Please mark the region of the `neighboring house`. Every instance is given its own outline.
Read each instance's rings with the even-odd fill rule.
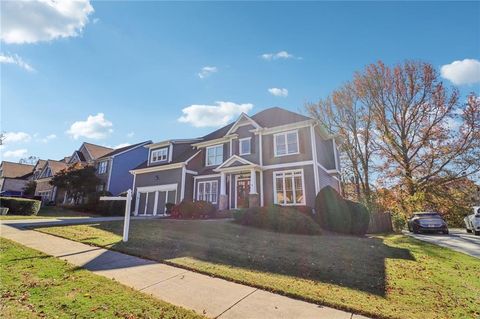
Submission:
[[[52,202],[59,203],[67,203],[68,199],[68,195],[65,191],[54,186],[49,183],[52,177],[61,170],[76,164],[85,165],[95,165],[95,161],[99,158],[113,150],[113,149],[89,143],[84,142],[78,150],[74,151],[72,155],[68,157],[64,157],[61,161],[51,160],[47,160],[37,178],[36,179],[37,184],[36,188],[35,195],[41,196],[44,203]]]
[[[183,200],[206,200],[217,206],[220,210],[276,204],[283,205],[306,205],[314,207],[315,198],[320,189],[329,185],[340,191],[340,170],[335,139],[324,130],[316,120],[281,108],[270,108],[251,116],[242,113],[236,121],[201,138],[186,140],[169,140],[148,145],[149,152],[148,160],[131,171],[134,176],[133,188],[135,193],[135,215],[164,214],[166,203],[177,203]]]
[[[45,163],[36,180],[36,184],[35,195],[42,197],[42,202],[45,203],[53,202],[58,203],[63,201],[64,199],[65,192],[52,185],[49,183],[54,175],[64,169],[68,168],[68,164],[63,161],[58,161],[49,159]]]
[[[45,160],[38,160],[33,169],[33,173],[30,177],[29,179],[34,181],[38,179],[43,169],[44,168],[47,161]]]
[[[24,188],[33,174],[34,170],[34,165],[23,164],[4,161],[2,161],[0,165],[0,194],[3,196],[22,196]]]
[[[145,141],[136,144],[116,149],[102,156],[96,160],[97,175],[101,180],[102,182],[98,190],[104,190],[109,192],[116,196],[126,191],[132,187],[133,179],[133,175],[128,172],[146,160],[144,159],[148,157],[148,150],[145,146],[152,143],[151,141]]]

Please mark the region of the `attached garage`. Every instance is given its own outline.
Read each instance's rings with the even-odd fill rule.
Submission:
[[[156,216],[157,215],[166,215],[166,204],[171,203],[176,204],[178,184],[168,184],[164,185],[160,185],[143,187],[138,187],[136,194],[135,211],[135,215],[143,216],[150,215]]]

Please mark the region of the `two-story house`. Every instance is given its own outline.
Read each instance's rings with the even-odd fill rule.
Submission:
[[[133,187],[136,201],[134,214],[147,215],[165,214],[165,203],[177,203],[183,200],[206,200],[216,205],[220,210],[227,209],[277,204],[282,205],[306,205],[314,207],[315,195],[328,184],[340,191],[339,164],[335,139],[326,132],[315,119],[283,109],[275,107],[264,110],[252,116],[241,114],[236,121],[200,138],[185,140],[169,140],[148,145],[148,160],[130,172],[134,175]]]
[[[53,160],[47,160],[38,176],[36,180],[37,184],[36,186],[35,195],[42,197],[42,201],[44,202],[67,203],[68,199],[68,195],[62,190],[50,184],[50,181],[54,175],[62,170],[67,168],[72,165],[95,165],[95,161],[99,158],[112,151],[113,149],[89,143],[84,142],[78,150],[74,151],[72,155],[68,157],[66,157],[59,161]]]
[[[107,191],[116,196],[126,191],[132,187],[133,179],[133,175],[129,173],[129,170],[133,169],[143,162],[148,155],[148,150],[145,146],[152,143],[151,141],[145,141],[136,144],[116,149],[96,159],[95,163],[97,176],[101,181],[98,190],[101,191]]]

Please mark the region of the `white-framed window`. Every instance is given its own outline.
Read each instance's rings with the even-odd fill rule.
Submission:
[[[274,135],[274,153],[276,157],[294,154],[299,154],[299,148],[298,131],[296,130],[294,131],[290,131],[286,132],[278,133]]]
[[[52,173],[50,167],[47,167],[41,176],[41,177],[45,178],[47,177],[51,177],[52,175]]]
[[[163,148],[159,149],[151,151],[151,163],[159,162],[168,160],[167,159],[168,153],[168,148]]]
[[[217,203],[218,191],[218,181],[201,181],[203,182],[198,182],[197,199],[197,200],[201,200],[211,202],[209,203],[215,204]]]
[[[107,161],[103,161],[98,164],[98,168],[97,170],[98,174],[105,174],[107,170]]]
[[[247,155],[251,154],[251,137],[247,137],[249,138],[245,138],[239,139],[239,155]]]
[[[223,163],[223,143],[219,145],[211,146],[206,148],[206,166],[210,166],[219,165]]]
[[[293,170],[291,171],[280,171],[274,172],[274,200],[275,204],[286,205],[305,205],[305,194],[304,179],[303,170]]]

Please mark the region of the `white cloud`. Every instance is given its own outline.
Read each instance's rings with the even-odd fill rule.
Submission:
[[[5,132],[3,143],[6,144],[17,143],[28,142],[31,140],[31,136],[27,133],[23,132],[7,132],[6,134]]]
[[[6,151],[3,153],[3,157],[6,158],[20,158],[26,155],[28,151],[26,150],[28,149],[18,149],[16,150]]]
[[[75,139],[82,137],[94,139],[101,139],[106,138],[109,134],[113,132],[113,123],[106,119],[105,118],[103,113],[99,113],[96,115],[89,115],[86,121],[78,121],[72,124],[70,128],[66,133],[70,135]]]
[[[45,137],[38,140],[43,143],[47,143],[52,140],[58,137],[54,134],[50,134]]]
[[[14,43],[18,44],[27,43],[35,43],[41,41],[49,41],[59,38],[74,37],[79,35],[89,20],[88,17],[94,10],[89,0],[64,1],[52,0],[40,0],[36,1],[2,1],[2,10],[1,17],[2,21],[1,40],[7,43]]]
[[[135,134],[133,131],[131,132],[129,132],[126,136],[129,138],[133,137]]]
[[[32,66],[27,63],[19,56],[17,54],[11,55],[0,53],[0,63],[17,65],[18,66],[30,72],[34,72],[35,70]]]
[[[286,51],[280,51],[276,53],[266,53],[261,55],[261,58],[268,61],[280,59],[288,59],[295,58],[295,56],[294,55],[289,53]]]
[[[191,105],[181,110],[183,114],[178,120],[180,122],[189,123],[196,127],[216,127],[226,125],[235,117],[242,113],[246,113],[253,108],[253,104],[248,103],[244,104],[238,104],[231,102],[218,101],[213,105]]]
[[[275,96],[281,97],[285,97],[288,96],[288,90],[285,88],[269,88],[268,91],[271,94]]]
[[[199,78],[203,79],[210,76],[212,74],[218,72],[218,68],[214,66],[204,66],[198,74],[197,74]]]
[[[121,148],[124,147],[132,145],[129,143],[122,143],[120,144],[119,144],[113,147],[115,149]]]
[[[441,76],[446,79],[457,85],[470,84],[476,83],[480,82],[480,61],[473,59],[465,59],[461,61],[455,61],[449,64],[443,65],[441,68]]]

